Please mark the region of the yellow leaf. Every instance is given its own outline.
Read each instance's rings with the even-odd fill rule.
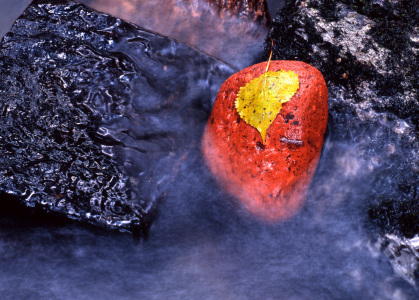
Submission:
[[[269,127],[276,117],[285,102],[289,101],[299,88],[299,81],[298,76],[295,72],[281,70],[277,72],[269,71],[252,80],[243,87],[241,87],[235,102],[236,109],[240,116],[244,121],[258,130],[262,137],[263,143],[265,143],[266,133]]]

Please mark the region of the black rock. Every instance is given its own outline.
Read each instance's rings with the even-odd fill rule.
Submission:
[[[39,210],[104,227],[146,234],[156,203],[165,196],[167,183],[176,177],[176,170],[190,148],[199,147],[199,140],[213,100],[220,85],[234,70],[217,60],[171,39],[146,30],[117,18],[95,11],[81,4],[70,1],[33,1],[2,40],[0,47],[0,166],[0,202],[13,201]]]
[[[290,1],[277,16],[267,41],[266,58],[271,50],[271,38],[274,42],[273,59],[301,60],[316,67],[324,74],[329,90],[329,151],[333,159],[328,162],[330,172],[336,171],[337,175],[332,177],[335,184],[354,185],[352,192],[358,187],[367,182],[370,187],[360,192],[370,206],[370,216],[388,230],[397,230],[408,237],[419,233],[419,219],[411,214],[417,211],[418,194],[412,191],[417,190],[419,165],[419,144],[418,140],[419,120],[418,85],[419,81],[418,46],[419,41],[417,8],[408,1],[365,1],[316,1]],[[349,151],[355,151],[354,162],[343,163],[341,158]],[[346,201],[351,201],[352,194],[347,192]],[[400,224],[410,224],[414,220],[417,226],[405,226]],[[342,176],[352,172],[353,176]],[[389,200],[396,202],[389,206]],[[394,207],[405,207],[399,210]]]
[[[324,74],[329,90],[329,121],[328,136],[323,155],[324,164],[320,168],[312,192],[323,205],[341,207],[364,203],[365,221],[369,224],[368,217],[379,226],[379,234],[396,233],[403,239],[413,237],[419,233],[419,196],[418,192],[419,152],[419,110],[418,95],[419,73],[418,55],[419,49],[418,8],[409,1],[357,1],[353,0],[331,1],[314,0],[310,1],[290,1],[277,16],[266,44],[266,58],[271,50],[271,38],[274,42],[273,59],[301,60],[316,67]],[[415,268],[410,268],[404,276],[413,282]],[[411,260],[418,261],[413,255]]]

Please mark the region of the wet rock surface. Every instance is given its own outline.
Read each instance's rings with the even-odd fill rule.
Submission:
[[[233,70],[223,63],[175,41],[148,31],[105,14],[99,13],[83,5],[69,1],[33,1],[0,43],[0,183],[1,201],[17,201],[23,205],[100,226],[145,234],[157,202],[165,196],[167,182],[173,180],[179,167],[190,149],[199,144],[200,135],[209,113],[209,109],[220,84]]]
[[[401,277],[414,286],[416,286],[419,282],[419,237],[417,236],[414,238],[406,238],[396,234],[387,233],[381,236],[380,236],[378,240],[380,244],[381,249],[386,253],[392,264],[393,269],[396,274]]]
[[[381,227],[383,232],[396,233],[402,237],[411,238],[419,233],[418,198],[419,145],[418,140],[419,119],[418,88],[419,79],[418,58],[419,40],[417,8],[408,1],[349,1],[294,1],[288,3],[277,17],[269,37],[274,40],[273,58],[302,60],[318,68],[325,77],[329,91],[329,131],[323,158],[328,160],[328,167],[320,171],[318,177],[330,178],[328,183],[319,180],[313,191],[323,203],[329,205],[363,200],[365,215]],[[417,264],[411,270],[410,278],[417,276]],[[267,40],[267,58],[271,49],[271,39]],[[332,201],[328,195],[335,195]],[[410,257],[417,262],[417,256]]]

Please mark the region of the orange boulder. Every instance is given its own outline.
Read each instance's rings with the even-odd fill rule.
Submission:
[[[315,68],[305,63],[296,61],[271,61],[269,71],[293,71],[298,75],[299,87],[297,91],[289,101],[283,104],[282,108],[267,131],[265,144],[258,130],[245,122],[239,115],[235,106],[235,101],[240,88],[265,72],[267,63],[261,63],[247,68],[233,75],[222,85],[215,101],[213,109],[204,133],[202,144],[203,153],[207,164],[221,186],[228,192],[236,198],[252,213],[268,221],[276,221],[285,219],[295,214],[304,205],[307,192],[312,178],[315,172],[323,143],[323,137],[327,126],[328,108],[328,91],[322,74]]]

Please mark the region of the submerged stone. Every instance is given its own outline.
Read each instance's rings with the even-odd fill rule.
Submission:
[[[174,179],[176,171],[190,148],[197,147],[213,100],[220,85],[234,70],[218,60],[169,38],[153,33],[114,17],[93,10],[84,5],[70,1],[33,1],[2,40],[0,47],[0,166],[0,201],[16,201],[26,206],[103,227],[146,234],[157,202],[165,196],[167,183]]]

